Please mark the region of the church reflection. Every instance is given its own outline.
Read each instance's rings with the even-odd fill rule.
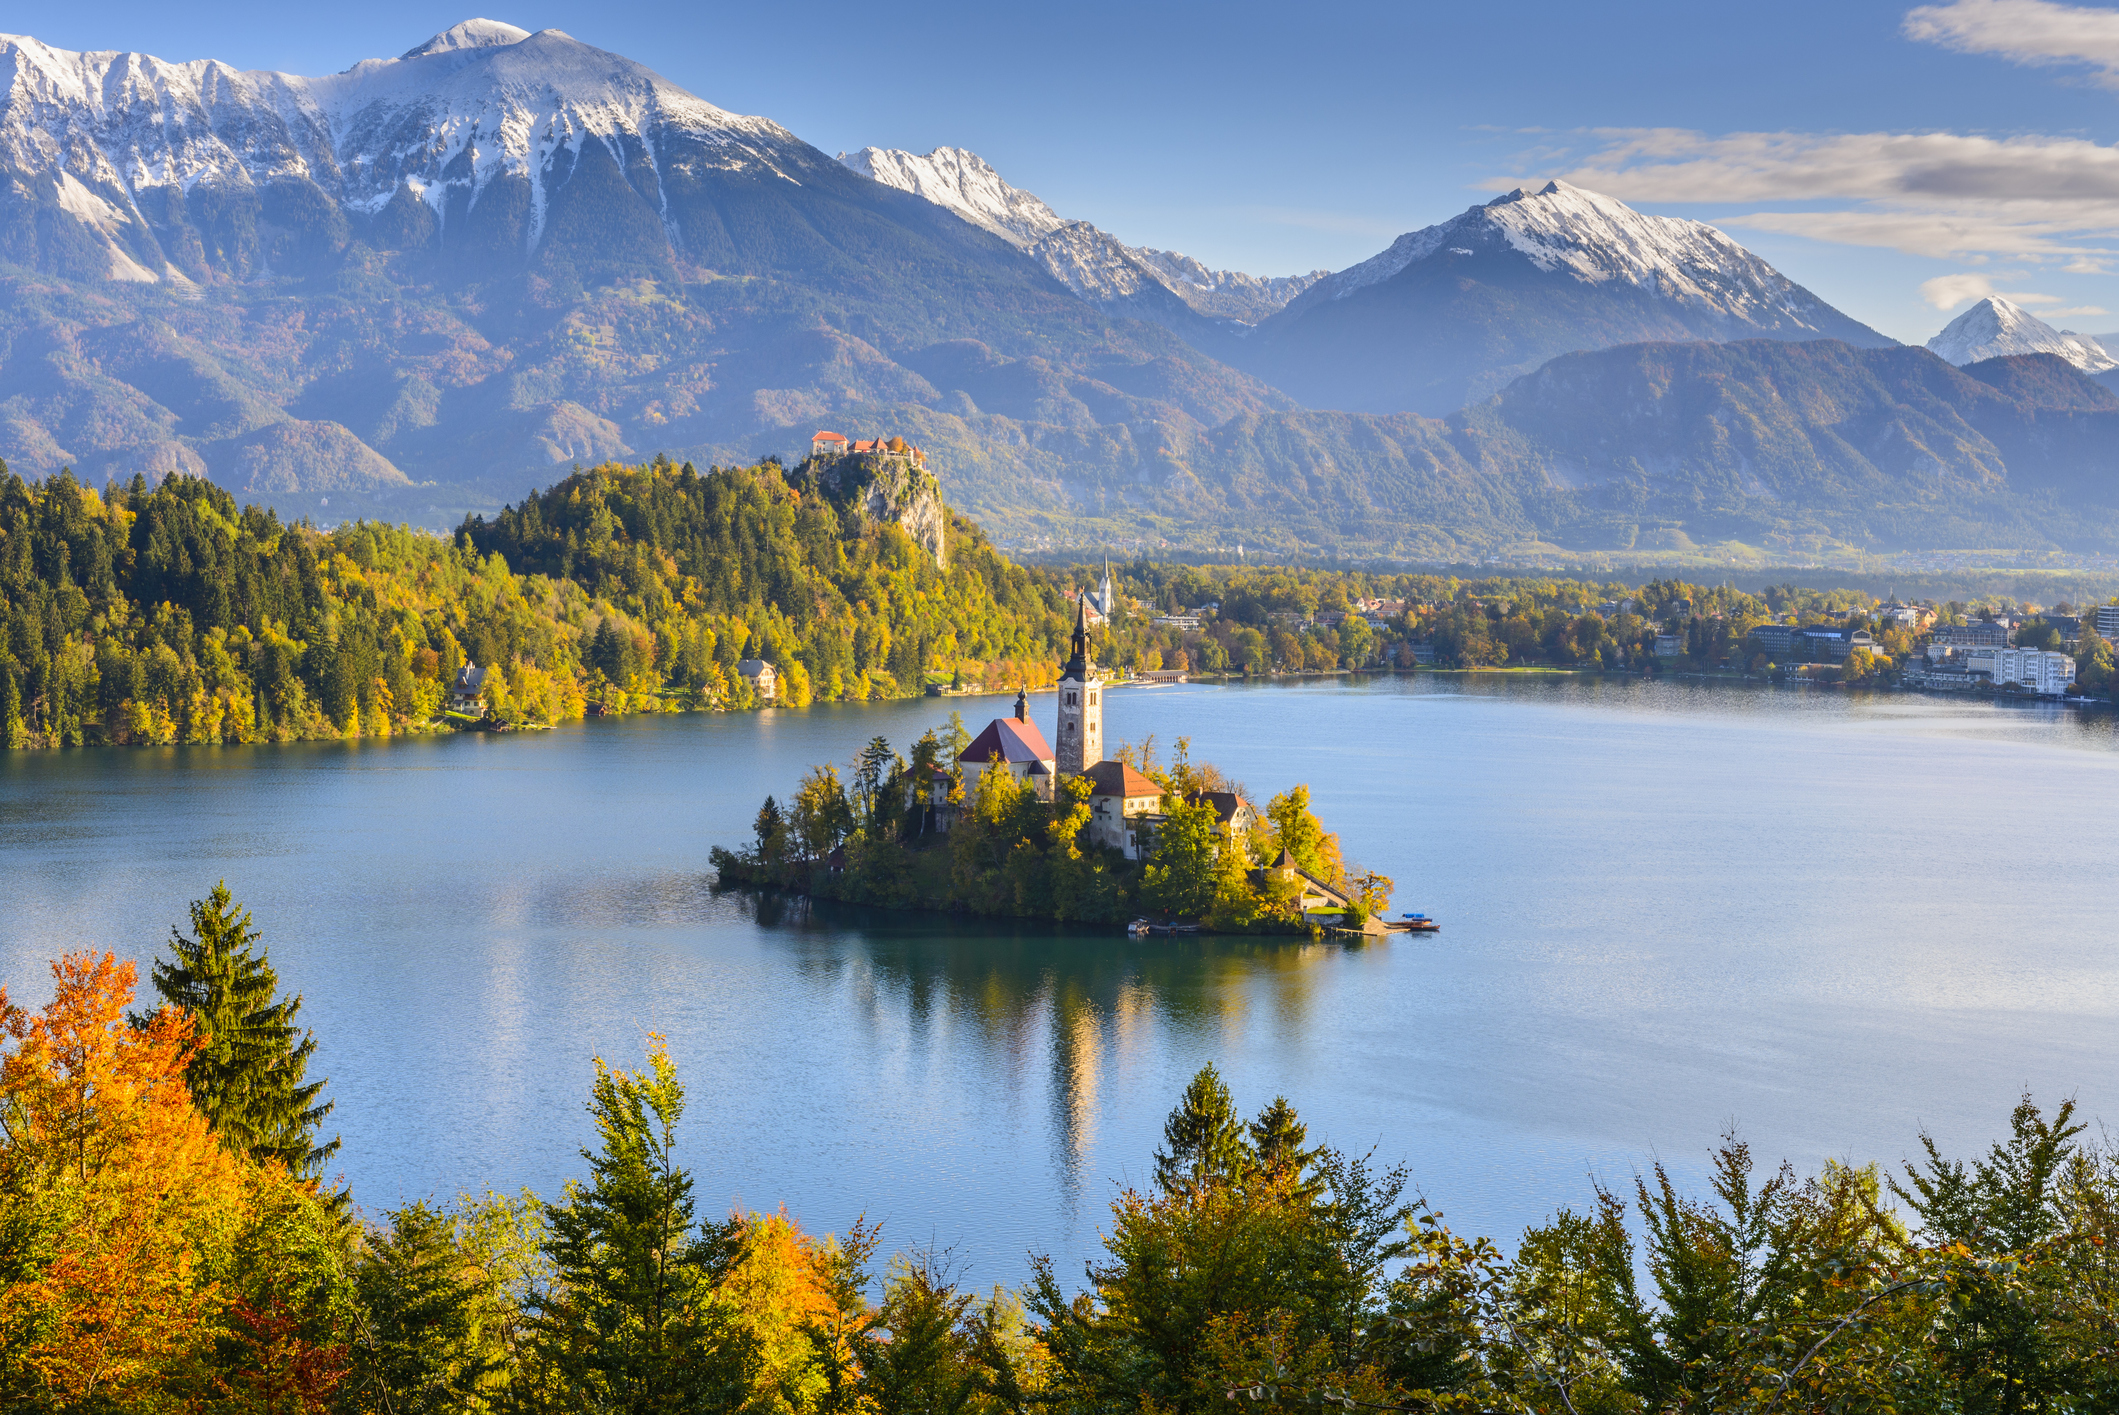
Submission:
[[[1069,1208],[1078,1211],[1086,1188],[1103,1204],[1102,1183],[1117,1176],[1090,1172],[1102,1114],[1131,1079],[1157,1076],[1157,1058],[1174,1042],[1207,1042],[1209,1050],[1237,1050],[1256,1027],[1296,1040],[1312,1026],[1316,965],[1346,949],[1302,940],[1200,937],[1142,944],[1108,928],[1070,928],[867,909],[786,897],[733,894],[775,948],[787,950],[809,981],[835,990],[879,1038],[903,1036],[917,1053],[974,1042],[991,1067],[1005,1070],[1020,1102],[1047,1113],[1054,1169]]]

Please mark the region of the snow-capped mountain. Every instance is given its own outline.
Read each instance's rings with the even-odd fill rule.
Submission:
[[[668,179],[702,167],[794,177],[804,146],[775,123],[719,110],[635,63],[548,29],[534,34],[504,23],[472,19],[393,59],[370,59],[323,78],[240,70],[211,60],[174,64],[141,53],[66,51],[21,36],[0,36],[0,157],[17,207],[69,216],[76,240],[59,243],[76,268],[94,251],[122,281],[255,275],[310,241],[340,238],[331,211],[447,238],[475,209],[525,254],[538,248],[551,217],[555,191],[585,165],[605,166],[654,193],[659,214],[669,215]],[[498,204],[483,200],[498,182],[508,193]]]
[[[1953,365],[1962,366],[1992,358],[2045,353],[2060,356],[2085,373],[2096,374],[2119,368],[2119,364],[2093,336],[2055,329],[2021,307],[1998,296],[1986,296],[1951,321],[1926,347]]]
[[[1241,272],[1213,270],[1183,253],[1128,246],[1089,222],[1062,218],[1037,196],[1009,185],[989,163],[967,150],[943,146],[925,155],[871,147],[839,157],[848,167],[887,185],[914,193],[1021,247],[1071,290],[1093,303],[1157,319],[1157,308],[1143,308],[1143,290],[1166,289],[1195,312],[1208,318],[1254,324],[1272,314],[1326,274],[1323,270],[1290,277],[1257,277]]]
[[[1710,225],[1637,212],[1614,199],[1555,181],[1535,191],[1520,188],[1439,224],[1406,234],[1377,256],[1314,283],[1259,329],[1238,358],[1311,405],[1441,414],[1487,394],[1557,354],[1646,340],[1839,339],[1869,347],[1893,343],[1836,310]]]

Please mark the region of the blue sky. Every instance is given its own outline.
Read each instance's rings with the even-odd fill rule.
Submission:
[[[923,151],[945,143],[979,151],[1013,183],[1128,240],[1263,274],[1341,267],[1519,181],[1562,176],[1652,211],[1713,221],[1840,308],[1903,340],[1924,340],[1979,293],[2006,293],[2061,325],[2099,333],[2119,326],[2119,9],[2026,0],[1950,0],[1936,5],[1434,4],[1007,5],[798,3],[737,6],[478,0],[488,18],[566,32],[637,59],[724,108],[770,116],[829,152],[871,144]],[[320,73],[407,49],[472,12],[393,0],[345,6],[16,0],[3,25],[65,48],[139,49],[173,61],[213,57],[241,67]]]

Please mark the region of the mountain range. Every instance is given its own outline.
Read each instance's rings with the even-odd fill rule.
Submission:
[[[374,514],[439,526],[550,481],[568,464],[666,453],[704,463],[801,452],[816,429],[903,435],[924,447],[954,503],[1021,547],[1141,542],[1423,556],[1544,548],[2075,543],[2111,534],[2103,449],[2119,400],[2082,372],[2102,349],[1994,300],[1953,322],[1949,356],[1894,346],[1706,224],[1652,216],[1562,182],[1518,190],[1414,233],[1347,271],[1272,278],[1221,270],[1069,220],[962,148],[827,155],[766,118],[727,113],[631,61],[565,36],[474,19],[401,54],[314,79],[121,53],[75,53],[0,35],[0,457],[27,474],[201,473],[291,513]]]
[[[2058,356],[2086,374],[2097,375],[2119,370],[2119,364],[2096,337],[2055,329],[2027,310],[2001,297],[1987,295],[1954,319],[1925,346],[1953,365],[1963,366],[1991,358],[2044,353]]]

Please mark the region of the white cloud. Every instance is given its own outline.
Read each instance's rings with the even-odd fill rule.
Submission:
[[[1992,282],[1985,276],[1967,273],[1937,277],[1923,282],[1919,288],[1924,299],[1935,308],[1947,311],[1961,304],[1984,298],[1993,292]]]
[[[1937,44],[1963,52],[1995,55],[2023,65],[2085,65],[2099,71],[2103,82],[2119,86],[2119,11],[2052,3],[2048,0],[1954,0],[1948,4],[1921,6],[1905,15],[1902,31],[1911,39]]]
[[[1558,171],[1566,181],[1634,203],[1827,203],[1823,209],[1762,211],[1726,218],[1726,224],[1975,263],[1988,258],[2071,262],[2081,274],[2119,256],[2119,149],[2074,137],[1995,137],[1944,133],[1743,133],[1712,135],[1681,129],[1587,130],[1557,162],[1542,146],[1529,166]],[[1485,186],[1506,190],[1517,179],[1495,178]]]
[[[1924,299],[1937,309],[1947,310],[1994,294],[2019,306],[2061,304],[2062,297],[2042,293],[2023,291],[1998,291],[1992,278],[1984,274],[1962,273],[1933,278],[1922,283],[1919,288]],[[2071,313],[2076,311],[2055,311],[2052,313]]]

